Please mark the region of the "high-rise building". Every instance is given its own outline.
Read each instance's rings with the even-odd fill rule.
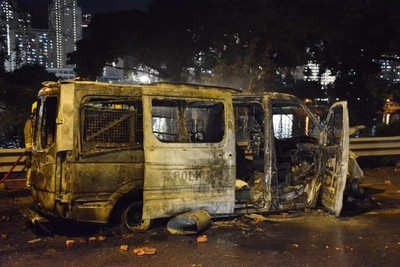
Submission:
[[[21,12],[18,9],[16,1],[9,1],[3,1],[0,6],[0,23],[1,41],[0,48],[5,52],[6,58],[4,63],[6,71],[13,71],[25,64],[37,64],[46,67],[50,67],[54,66],[53,43],[53,32],[47,29],[32,29],[31,18],[30,14]]]
[[[380,78],[394,84],[400,84],[400,66],[399,59],[400,61],[400,56],[396,55],[385,55],[382,57],[386,58],[376,61],[380,64],[381,68]]]
[[[25,62],[28,64],[37,64],[48,68],[54,66],[53,43],[53,34],[50,30],[34,29],[29,29],[26,34],[25,45],[26,57]]]
[[[296,80],[314,81],[318,81],[322,86],[326,86],[334,82],[336,77],[331,75],[331,71],[329,70],[325,70],[325,72],[321,74],[320,73],[320,66],[314,62],[310,62],[306,65],[297,67],[292,73]]]
[[[77,0],[53,0],[52,4],[50,8],[49,27],[50,30],[55,32],[55,38],[54,47],[56,56],[55,61],[55,68],[61,68],[68,67],[67,60],[67,54],[76,50],[76,42],[82,38],[82,13],[81,8],[77,6]]]
[[[25,56],[24,45],[25,36],[24,34],[30,25],[30,15],[22,13],[15,12],[17,5],[16,1],[11,0],[9,1],[3,1],[0,5],[0,14],[1,36],[1,43],[0,47],[4,50],[6,57],[5,64],[5,68],[7,71],[11,71],[23,64]]]

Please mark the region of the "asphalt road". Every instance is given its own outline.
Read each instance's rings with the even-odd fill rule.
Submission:
[[[27,206],[23,200],[0,213],[0,266],[188,266],[400,266],[400,181],[400,174],[389,168],[384,170],[371,170],[366,172],[364,184],[367,194],[374,200],[347,206],[339,219],[319,209],[265,216],[261,219],[244,217],[213,221],[212,226],[199,235],[172,235],[166,229],[167,220],[158,220],[147,232],[128,235],[118,235],[111,229],[96,228],[92,226],[64,224],[59,222],[50,225],[53,229],[51,234],[29,224],[24,215]],[[133,250],[148,247],[147,252],[156,254],[139,256],[135,253],[145,250]],[[200,235],[207,235],[207,242],[198,243],[196,238]],[[75,242],[73,246],[67,246],[66,242]],[[120,248],[124,245],[128,247],[126,252]],[[106,240],[100,240],[104,236]]]

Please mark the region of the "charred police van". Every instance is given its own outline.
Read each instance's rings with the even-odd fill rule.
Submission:
[[[232,215],[236,213],[263,212],[295,208],[314,207],[319,201],[337,216],[340,212],[348,162],[348,124],[346,103],[339,103],[334,105],[322,130],[320,124],[304,104],[293,96],[269,93],[254,95],[239,93],[229,88],[171,83],[161,83],[146,85],[120,85],[78,81],[56,82],[47,82],[39,92],[33,134],[32,169],[32,192],[36,211],[43,215],[84,222],[117,223],[127,230],[143,230],[149,227],[152,219],[170,217],[184,212],[202,209],[214,216]]]

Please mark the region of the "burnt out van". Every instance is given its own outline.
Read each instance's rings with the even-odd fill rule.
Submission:
[[[168,217],[195,210],[206,210],[213,216],[227,216],[252,212],[262,212],[313,207],[320,202],[332,213],[340,215],[348,162],[348,119],[346,103],[338,103],[333,106],[323,127],[303,103],[293,96],[278,93],[244,94],[228,88],[172,83],[161,83],[146,85],[123,85],[78,81],[60,82],[47,82],[39,92],[33,134],[32,169],[31,180],[35,211],[45,217],[57,217],[73,221],[120,225],[125,230],[143,230],[148,228],[153,219]]]
[[[120,222],[122,226],[130,230],[147,229],[152,219],[166,217],[194,209],[204,209],[213,214],[229,214],[234,212],[235,182],[235,134],[231,90],[204,86],[167,83],[148,85],[116,85],[100,83],[71,81],[58,83],[48,82],[39,92],[33,137],[32,166],[32,193],[35,204],[35,210],[43,214],[84,222],[108,223],[112,221]]]

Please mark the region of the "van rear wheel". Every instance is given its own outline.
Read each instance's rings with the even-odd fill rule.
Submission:
[[[142,210],[143,206],[142,202],[132,202],[134,203],[129,203],[123,207],[121,215],[121,225],[120,225],[123,230],[134,231],[142,231],[146,230],[150,227],[152,220],[150,219],[142,219]]]

